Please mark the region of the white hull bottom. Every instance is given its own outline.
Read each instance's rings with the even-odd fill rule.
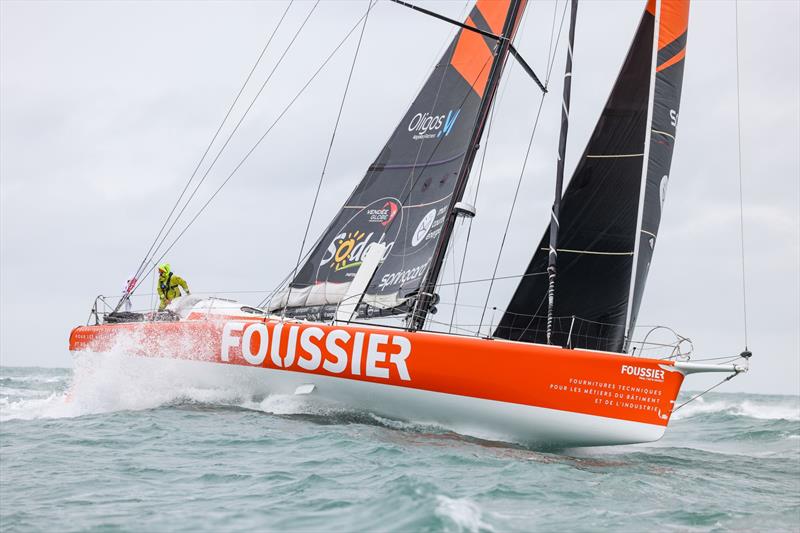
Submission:
[[[439,426],[462,434],[488,439],[551,447],[570,447],[616,445],[655,441],[663,436],[667,426],[657,425],[491,400],[305,373],[186,360],[132,357],[108,353],[73,352],[76,364],[76,380],[87,374],[93,374],[95,379],[107,377],[105,370],[112,369],[120,374],[115,381],[120,395],[131,394],[130,387],[172,387],[176,390],[201,389],[246,398],[297,394],[311,402],[332,402],[348,410],[369,412],[384,417]]]

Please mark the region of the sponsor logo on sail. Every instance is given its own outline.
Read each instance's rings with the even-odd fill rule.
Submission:
[[[621,365],[621,374],[633,376],[637,377],[642,380],[662,382],[664,381],[665,371],[661,369],[657,369],[630,365]]]
[[[678,117],[678,113],[679,112],[674,109],[670,109],[669,112],[670,120],[670,124],[674,127],[678,126],[677,125]]]
[[[412,247],[416,247],[425,239],[433,225],[437,213],[437,209],[431,209],[423,218],[418,225],[412,237],[412,242],[411,240]]]
[[[281,323],[230,321],[223,326],[220,360],[226,363],[236,363],[243,360],[250,365],[299,371],[339,374],[347,377],[362,376],[374,379],[411,381],[408,360],[412,353],[412,341],[403,335],[373,332],[350,331],[339,328],[323,328],[315,326],[286,325]]]
[[[398,213],[399,209],[398,205],[395,201],[388,200],[382,207],[369,209],[367,211],[370,223],[379,223],[385,227],[389,225]]]
[[[416,113],[409,122],[407,129],[411,133],[414,140],[421,140],[425,139],[438,138],[449,135],[460,113],[460,109],[455,110],[451,109],[445,114],[437,115],[426,112],[424,113]]]
[[[366,233],[360,230],[356,230],[351,232],[341,233],[335,237],[328,247],[320,262],[320,267],[330,263],[335,271],[340,271],[359,267],[362,263],[363,258],[367,249],[374,243],[382,244],[385,238],[385,234],[381,234],[377,241],[374,240],[375,232]],[[393,241],[387,244],[386,256],[388,254],[395,242]]]
[[[441,233],[447,211],[447,206],[437,209],[433,209],[426,213],[426,214],[420,222],[412,235],[411,246],[416,247],[422,243],[434,239],[438,238]]]
[[[663,212],[663,208],[666,197],[667,187],[669,179],[668,175],[664,175],[660,182],[659,188],[660,206]]]
[[[423,276],[426,271],[429,261],[428,261],[423,264],[418,266],[383,275],[378,286],[382,290],[396,285],[401,287],[406,283],[417,279]]]
[[[343,233],[337,236],[329,247],[328,251],[332,251],[332,255],[329,259],[327,253],[323,258],[322,265],[332,260],[335,272],[361,265],[360,258],[367,243],[365,239],[366,233],[357,230],[349,233]]]
[[[334,234],[319,260],[319,268],[330,269],[326,272],[318,272],[317,279],[324,281],[345,282],[354,276],[357,269],[361,264],[366,252],[372,244],[385,244],[387,248],[384,257],[388,256],[394,244],[402,219],[401,203],[396,198],[382,198],[372,202],[366,206],[351,207],[359,210]],[[342,273],[332,279],[328,276],[332,273]]]

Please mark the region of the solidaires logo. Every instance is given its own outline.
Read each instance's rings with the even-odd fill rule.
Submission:
[[[353,209],[357,211],[334,232],[320,259],[316,277],[318,283],[322,281],[340,283],[351,281],[355,271],[361,266],[364,254],[374,243],[386,244],[387,248],[385,254],[388,255],[393,246],[402,223],[403,214],[402,205],[398,199],[389,197],[375,199],[366,206],[345,206],[346,210]]]
[[[447,114],[435,115],[428,113],[418,113],[414,115],[408,125],[408,131],[412,133],[412,139],[417,140],[435,138],[449,135],[460,113],[460,109],[454,110],[450,109]]]

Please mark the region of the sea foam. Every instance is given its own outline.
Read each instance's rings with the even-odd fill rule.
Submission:
[[[766,420],[782,420],[795,421],[800,420],[800,399],[789,399],[779,402],[756,402],[746,399],[739,401],[712,399],[707,400],[701,396],[680,409],[673,415],[673,419],[684,419],[700,415],[715,413]]]

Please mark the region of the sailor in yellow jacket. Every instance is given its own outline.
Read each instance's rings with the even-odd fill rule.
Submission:
[[[172,272],[169,264],[165,263],[158,267],[159,275],[157,290],[160,301],[159,310],[163,310],[176,298],[182,296],[181,291],[182,287],[187,295],[190,294],[188,286],[185,280]]]

